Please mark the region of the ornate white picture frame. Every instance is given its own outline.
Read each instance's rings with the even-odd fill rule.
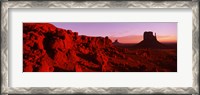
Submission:
[[[114,93],[123,94],[176,94],[198,94],[199,92],[199,8],[198,1],[163,1],[159,2],[147,1],[80,1],[82,2],[74,1],[41,1],[43,2],[37,1],[4,1],[2,2],[1,13],[1,76],[2,81],[1,88],[2,94],[74,94],[78,93],[91,94],[116,94]],[[13,9],[16,8],[69,8],[188,8],[192,9],[192,44],[192,71],[193,82],[191,87],[9,87],[9,74],[9,54],[10,54],[8,49],[9,45],[9,18],[10,14],[9,13],[9,9]]]

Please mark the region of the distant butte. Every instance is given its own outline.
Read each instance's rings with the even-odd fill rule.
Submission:
[[[118,39],[116,39],[113,43],[113,45],[120,45],[120,42],[119,44]]]
[[[139,43],[135,45],[135,48],[149,48],[164,49],[168,47],[158,41],[156,36],[156,32],[154,36],[152,31],[145,31],[143,35],[143,40]]]

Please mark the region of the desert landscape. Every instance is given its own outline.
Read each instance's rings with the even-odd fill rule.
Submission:
[[[157,35],[152,31],[141,31],[142,36],[143,38],[140,42],[136,43],[121,43],[118,39],[112,40],[107,36],[104,37],[100,36],[96,36],[80,35],[79,32],[74,31],[56,27],[56,26],[50,23],[23,23],[23,72],[177,72],[177,42],[171,43],[162,43],[157,39]]]

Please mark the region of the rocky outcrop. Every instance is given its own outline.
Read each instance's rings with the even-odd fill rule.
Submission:
[[[122,44],[120,43],[119,43],[117,39],[113,42],[113,46],[114,44],[116,46]]]
[[[115,47],[113,47],[112,42],[108,37],[91,37],[82,35],[78,35],[78,32],[73,32],[70,30],[66,30],[58,28],[51,24],[45,23],[24,23],[23,26],[23,71],[27,72],[38,71],[50,72],[57,71],[98,71],[107,70],[107,66],[106,65],[108,61],[109,57],[111,57],[115,55],[117,51]],[[122,54],[120,54],[116,56],[120,56]]]

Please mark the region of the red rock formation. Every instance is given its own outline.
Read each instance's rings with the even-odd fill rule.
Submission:
[[[73,32],[70,30],[66,30],[58,28],[50,24],[46,23],[24,23],[23,26],[23,56],[23,62],[24,70],[25,72],[40,71],[48,72],[55,71],[102,71],[102,65],[106,64],[108,60],[108,59],[107,55],[105,51],[108,49],[112,49],[112,50],[116,49],[112,46],[112,44],[111,40],[107,37],[103,38],[104,37],[90,37],[82,35],[83,36],[79,36],[77,32]],[[113,53],[115,52],[114,50]]]

